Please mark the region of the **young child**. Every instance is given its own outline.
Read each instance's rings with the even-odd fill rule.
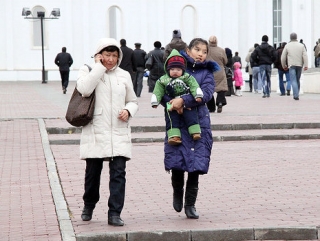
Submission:
[[[172,98],[177,98],[183,95],[191,93],[197,102],[202,102],[203,93],[194,77],[187,73],[185,73],[186,65],[185,59],[181,56],[177,50],[173,49],[171,52],[164,65],[166,74],[161,77],[156,83],[151,99],[151,104],[153,108],[157,108],[165,94],[169,95]],[[189,134],[192,135],[193,140],[199,140],[201,137],[201,130],[198,121],[198,117],[196,108],[182,108],[178,110],[174,110],[173,111],[168,101],[165,113],[166,125],[166,129],[168,137],[168,144],[173,145],[177,145],[181,144],[181,133],[179,127],[181,115],[183,116],[188,127]]]
[[[239,62],[235,62],[233,65],[234,69],[234,75],[233,79],[235,82],[236,96],[242,96],[241,85],[242,87],[243,83],[242,73],[240,69],[241,65]]]

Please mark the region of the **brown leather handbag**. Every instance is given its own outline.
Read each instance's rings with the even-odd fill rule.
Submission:
[[[74,91],[69,102],[69,103],[65,118],[72,126],[78,127],[85,126],[91,122],[93,118],[95,103],[95,91],[88,97],[83,97],[81,93],[78,91],[76,87],[75,87]],[[91,67],[87,65],[89,69],[89,71],[91,71]]]

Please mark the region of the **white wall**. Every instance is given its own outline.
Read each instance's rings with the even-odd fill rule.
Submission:
[[[272,45],[272,1],[256,0],[200,0],[194,1],[178,0],[174,1],[168,0],[112,0],[108,1],[96,0],[79,0],[75,1],[51,0],[0,0],[2,11],[0,18],[0,80],[25,80],[30,79],[41,80],[42,59],[41,54],[41,48],[33,48],[32,43],[32,20],[28,20],[21,16],[22,8],[27,6],[31,9],[39,4],[46,9],[47,17],[53,8],[60,8],[61,15],[59,19],[45,21],[46,27],[45,37],[48,44],[44,50],[45,62],[45,69],[49,71],[49,80],[59,80],[58,68],[54,63],[54,58],[63,46],[67,47],[67,52],[71,53],[74,60],[71,73],[72,78],[76,78],[76,73],[79,67],[92,61],[91,57],[96,43],[100,37],[109,37],[109,28],[108,9],[113,6],[118,6],[122,14],[122,23],[118,26],[121,37],[126,39],[129,47],[134,48],[134,42],[142,42],[142,48],[148,52],[153,49],[153,42],[159,40],[164,46],[172,39],[172,30],[178,28],[182,30],[182,37],[187,43],[194,37],[200,37],[207,39],[212,35],[217,35],[219,46],[232,48],[233,53],[238,51],[244,63],[248,50],[255,42],[260,43],[262,35],[267,34]],[[292,30],[306,43],[311,67],[313,63],[313,49],[315,42],[320,36],[320,28],[318,27],[317,16],[320,11],[320,0],[283,0],[283,40],[287,41]],[[186,19],[183,15],[183,8],[189,5],[195,9],[195,19]],[[190,29],[186,26],[191,24],[196,27]]]

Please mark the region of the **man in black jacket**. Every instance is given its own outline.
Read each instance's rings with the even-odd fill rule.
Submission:
[[[134,61],[133,50],[130,48],[126,46],[126,41],[125,39],[121,39],[120,42],[121,47],[120,47],[123,54],[123,57],[119,66],[121,68],[129,72],[130,73],[133,84],[133,86],[135,86],[134,79],[134,72],[136,72],[135,64]]]
[[[66,94],[67,89],[69,81],[69,77],[70,67],[73,63],[73,60],[70,54],[66,52],[66,47],[62,47],[62,52],[58,54],[57,55],[55,59],[55,64],[60,67],[59,68],[61,79],[63,93]]]
[[[148,79],[149,93],[152,93],[154,89],[157,80],[165,73],[164,70],[164,62],[163,58],[164,52],[160,49],[161,47],[161,42],[157,41],[154,44],[155,49],[149,52],[147,56],[146,57],[147,61],[146,64],[146,68],[150,71]]]
[[[277,53],[275,49],[270,45],[268,43],[268,37],[269,36],[265,35],[262,38],[262,44],[257,47],[256,48],[251,55],[252,62],[257,63],[260,69],[261,79],[262,79],[263,91],[263,98],[270,97],[271,89],[271,65],[273,64],[277,57]]]
[[[136,70],[134,84],[134,90],[138,98],[139,97],[141,96],[141,94],[143,86],[143,78],[145,67],[145,61],[146,53],[145,51],[141,49],[141,43],[135,43],[135,49],[133,52],[134,59]]]

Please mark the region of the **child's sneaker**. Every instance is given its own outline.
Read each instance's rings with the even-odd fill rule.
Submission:
[[[201,134],[200,133],[196,133],[192,135],[193,139],[193,140],[197,140],[201,139]]]
[[[182,143],[181,138],[177,136],[176,136],[169,138],[168,143],[170,145],[178,145]]]

